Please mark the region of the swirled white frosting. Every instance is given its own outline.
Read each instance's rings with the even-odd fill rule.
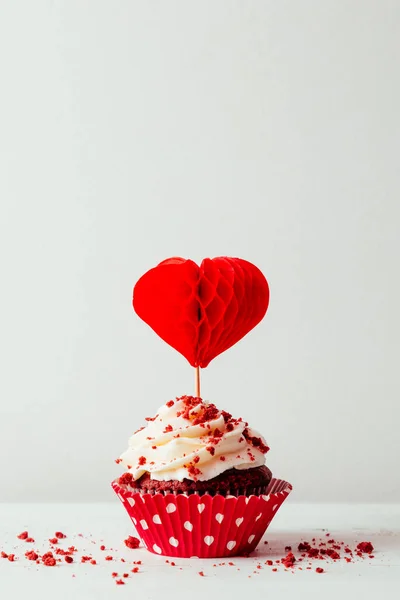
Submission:
[[[147,471],[153,480],[164,481],[189,479],[202,481],[211,479],[232,468],[243,469],[265,465],[265,453],[269,450],[264,439],[241,419],[234,419],[227,413],[197,398],[183,396],[160,407],[156,416],[152,419],[147,419],[147,426],[133,434],[129,441],[129,447],[117,461],[137,480]]]

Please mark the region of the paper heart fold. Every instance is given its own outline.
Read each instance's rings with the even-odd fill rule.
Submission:
[[[161,338],[184,356],[192,366],[205,368],[214,358],[234,345],[259,323],[266,313],[269,302],[269,289],[267,281],[259,269],[251,263],[239,258],[219,257],[212,259],[206,257],[199,266],[191,260],[175,257],[166,260],[144,274],[135,285],[133,293],[133,306],[136,312]]]

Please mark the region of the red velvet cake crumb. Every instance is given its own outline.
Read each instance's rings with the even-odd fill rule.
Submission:
[[[69,564],[73,562],[73,558],[71,556],[67,555],[64,559],[66,563],[70,563]]]
[[[58,532],[55,532],[55,537],[59,539],[65,539],[66,537],[66,535],[60,531],[56,531]]]
[[[140,543],[140,540],[137,538],[132,536],[128,536],[128,538],[124,540],[125,545],[129,548],[131,549],[135,549],[139,547]]]
[[[105,545],[101,545],[100,548],[101,551],[104,551],[105,549]]]
[[[357,549],[362,553],[368,553],[368,554],[372,553],[373,549],[374,549],[372,544],[370,543],[372,542],[361,542],[357,545]]]
[[[26,552],[25,555],[28,560],[35,561],[39,558],[39,556],[35,551],[31,550]]]
[[[54,537],[55,538],[50,538],[49,541],[51,544],[58,544],[58,538]]]
[[[107,557],[106,555],[105,560],[110,561],[114,560],[112,559],[114,558],[110,555],[108,556]]]
[[[131,572],[136,573],[140,572],[139,571],[139,568],[138,567],[134,567],[131,571]]]
[[[25,531],[21,533],[17,536],[17,538],[22,540],[26,540],[28,537],[29,536],[28,531]]]
[[[116,582],[115,583],[118,585],[124,585],[125,583],[122,579],[118,579],[114,581]]]
[[[125,473],[119,478],[118,483],[121,485],[132,485],[134,480],[133,481],[133,476],[132,474],[127,472],[128,473]]]
[[[166,405],[166,406],[170,408],[171,407],[174,405],[174,401],[172,400],[171,400],[167,402]]]
[[[316,570],[317,573],[324,573],[324,569],[320,567],[317,567]]]
[[[199,575],[203,577],[205,576],[203,571],[198,572]]]

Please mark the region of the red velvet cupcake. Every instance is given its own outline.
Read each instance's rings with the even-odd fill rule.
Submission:
[[[193,556],[204,557],[229,556],[251,552],[256,546],[280,505],[290,492],[291,486],[287,482],[273,479],[271,472],[265,465],[265,455],[269,449],[264,439],[241,419],[235,419],[228,413],[195,397],[183,396],[162,406],[155,417],[147,419],[147,427],[139,429],[130,439],[128,450],[117,460],[127,471],[112,485],[127,510],[144,544],[150,551],[169,556]]]

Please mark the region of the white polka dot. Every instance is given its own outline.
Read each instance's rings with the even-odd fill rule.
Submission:
[[[205,544],[208,546],[210,546],[214,541],[214,537],[212,536],[205,536],[204,539]]]
[[[127,500],[131,507],[133,507],[135,504],[135,500],[133,498],[129,497],[128,496]]]
[[[140,525],[141,525],[143,529],[148,529],[148,525],[146,521],[143,519],[141,520],[140,521]]]
[[[152,519],[155,524],[161,524],[161,519],[159,515],[157,514],[155,514]]]
[[[249,544],[254,540],[255,536],[254,534],[253,534],[249,536],[248,541]]]
[[[132,517],[132,521],[135,526],[136,526],[137,522],[137,521],[135,517]]]
[[[272,509],[273,512],[277,509],[278,505],[279,504],[275,504]]]
[[[260,514],[256,517],[256,521],[257,521],[262,517],[262,513],[258,513]]]
[[[175,504],[171,503],[169,503],[166,508],[167,513],[172,513],[176,511],[176,507]]]
[[[156,544],[153,545],[153,549],[157,554],[161,554],[162,551],[160,547]]]
[[[261,496],[263,500],[268,501],[269,501],[270,497],[270,495],[263,495]]]
[[[199,513],[201,514],[205,508],[205,504],[201,503],[202,504],[198,504],[197,508]]]
[[[191,522],[187,521],[185,521],[184,526],[185,529],[191,532],[193,529],[193,524]]]
[[[216,518],[217,522],[221,523],[223,521],[224,517],[224,515],[220,513],[218,513],[215,516],[215,520]]]
[[[237,527],[239,527],[242,523],[244,519],[242,518],[244,517],[239,517],[241,518],[237,518],[235,522]]]
[[[228,550],[232,550],[236,545],[236,541],[232,540],[227,543],[227,548]]]
[[[196,556],[191,556],[190,558],[198,559],[200,557]]]
[[[176,547],[179,545],[179,541],[175,538],[174,537],[170,537],[169,540],[170,545]]]

